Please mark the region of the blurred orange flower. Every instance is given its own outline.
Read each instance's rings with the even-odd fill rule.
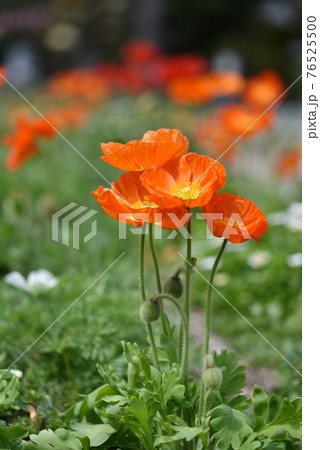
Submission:
[[[84,104],[78,103],[70,103],[66,105],[58,106],[50,111],[46,115],[49,121],[53,123],[58,128],[76,128],[86,123],[88,119],[88,108]]]
[[[59,72],[53,75],[46,88],[49,93],[56,98],[62,99],[77,98],[81,99],[90,103],[93,102],[99,102],[105,99],[109,93],[109,84],[106,79],[98,70],[92,69],[74,69]]]
[[[131,172],[122,174],[117,182],[111,183],[112,189],[107,189],[101,186],[92,194],[106,213],[118,221],[139,227],[145,222],[154,223],[162,228],[171,229],[179,228],[186,225],[190,218],[187,209],[183,207],[169,208],[161,207],[151,199],[148,199],[150,195],[140,182],[141,172]]]
[[[275,165],[275,169],[278,175],[285,177],[289,177],[294,176],[301,174],[302,154],[302,150],[301,145],[292,150],[279,155]]]
[[[226,173],[224,167],[216,161],[206,156],[194,153],[190,153],[177,158],[172,159],[161,167],[155,165],[141,174],[141,181],[144,186],[150,193],[155,202],[160,205],[169,207],[178,206],[184,206],[190,208],[205,205],[210,199],[213,193],[222,188],[225,183]]]
[[[265,215],[249,200],[232,194],[226,193],[222,194],[216,193],[208,203],[202,208],[204,212],[203,216],[210,231],[217,237],[223,237],[233,243],[241,243],[253,239],[259,242],[261,240],[260,236],[266,234],[268,230],[268,224]]]
[[[117,143],[111,142],[106,144],[102,143],[101,146],[104,156],[100,158],[106,162],[119,169],[129,171],[140,171],[149,168],[154,165],[162,165],[172,158],[183,154],[188,151],[189,144],[187,139],[179,130],[173,129],[158,129],[160,130],[146,132],[141,140],[136,140],[130,141],[126,144]]]
[[[54,137],[55,131],[49,123],[42,117],[31,119],[24,116],[18,116],[15,122],[13,134],[4,136],[3,141],[3,145],[9,148],[9,152],[5,159],[5,165],[7,169],[12,171],[17,170],[32,156],[34,156],[38,151],[37,142],[36,142],[39,137],[48,138]]]
[[[199,119],[194,125],[193,130],[193,136],[199,147],[205,149],[212,157],[217,158],[222,157],[224,161],[231,161],[235,155],[236,145],[232,145],[237,137],[225,131],[215,111],[214,113]]]
[[[276,71],[272,70],[264,70],[257,75],[248,80],[246,89],[243,98],[245,102],[255,107],[261,108],[265,108],[269,107],[272,103],[276,101],[280,95],[284,92],[285,86],[281,77]],[[283,100],[285,96],[282,96],[279,102]]]
[[[259,111],[243,104],[231,104],[221,107],[218,113],[219,115],[219,119],[224,130],[228,133],[237,137],[244,133],[247,137],[258,132],[267,130],[275,123],[275,112],[268,111],[263,114]]]
[[[200,119],[195,123],[193,131],[194,137],[198,145],[206,149],[213,157],[218,158],[222,156],[224,160],[233,160],[237,146],[237,139],[240,135],[242,141],[250,138],[271,128],[276,119],[275,113],[270,111],[263,113],[260,110],[254,109],[244,104],[238,103],[234,103],[221,106],[210,114]]]
[[[206,103],[220,97],[240,94],[243,90],[245,86],[244,78],[239,74],[235,72],[209,72],[203,75],[175,78],[168,83],[167,88],[168,96],[175,102],[181,104],[194,104],[196,105]]]

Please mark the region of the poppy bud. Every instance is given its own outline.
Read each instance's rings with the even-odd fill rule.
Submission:
[[[209,389],[217,389],[221,386],[222,380],[222,373],[220,369],[215,367],[211,367],[206,369],[203,374],[203,380],[206,388]]]
[[[159,302],[152,302],[152,299],[147,300],[141,304],[140,311],[140,316],[143,321],[147,323],[150,323],[157,320],[160,317],[161,313],[161,307]]]
[[[179,277],[175,276],[171,276],[173,277],[168,278],[164,286],[164,292],[171,295],[176,298],[180,298],[183,292],[183,285]]]

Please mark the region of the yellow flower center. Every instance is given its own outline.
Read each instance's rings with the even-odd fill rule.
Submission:
[[[184,200],[192,200],[197,199],[200,192],[201,188],[200,184],[196,182],[192,182],[188,181],[190,182],[183,182],[175,185],[172,189],[172,191],[175,196],[180,198]]]
[[[232,227],[240,229],[245,228],[245,226],[243,222],[240,222],[232,218],[226,216],[222,219],[220,219],[220,223],[221,222]]]
[[[131,208],[135,209],[148,208],[156,208],[160,206],[153,202],[143,201],[137,201],[131,205]]]

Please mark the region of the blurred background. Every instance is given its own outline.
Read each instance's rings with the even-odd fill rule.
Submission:
[[[197,52],[209,59],[211,67],[215,69],[229,69],[242,71],[247,75],[251,75],[269,66],[279,71],[289,84],[300,75],[301,41],[301,2],[297,0],[263,0],[227,1],[216,2],[209,0],[200,0],[196,2],[185,0],[33,0],[0,0],[0,64],[4,64],[11,70],[12,81],[22,85],[27,84],[51,74],[55,71],[76,66],[91,66],[102,60],[119,60],[121,56],[121,49],[127,41],[137,38],[143,38],[160,46],[165,53],[172,54],[190,52]]]

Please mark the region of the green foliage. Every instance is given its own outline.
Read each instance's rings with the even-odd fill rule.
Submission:
[[[288,434],[294,438],[301,439],[301,424],[302,416],[301,399],[297,398],[291,401],[285,398],[281,403],[276,396],[271,396],[269,399],[266,393],[257,386],[255,386],[253,392],[252,404],[256,423],[256,430],[259,435],[271,438],[278,439]]]
[[[15,409],[18,407],[14,403],[19,393],[19,381],[17,377],[6,370],[0,370],[0,416],[1,412],[10,409]]]
[[[219,354],[214,353],[215,365],[222,364],[223,382],[220,389],[207,391],[206,404],[209,409],[204,418],[198,416],[199,382],[190,377],[184,383],[179,376],[179,368],[175,362],[170,363],[170,369],[163,368],[162,373],[151,365],[137,344],[122,343],[128,366],[127,378],[119,378],[115,370],[110,365],[98,368],[106,384],[86,396],[67,411],[66,418],[70,423],[71,431],[42,431],[38,436],[32,435],[31,440],[45,450],[52,447],[59,449],[62,444],[74,450],[97,448],[101,450],[116,448],[127,449],[174,449],[179,442],[179,448],[189,449],[189,442],[193,442],[197,449],[228,450],[254,450],[259,448],[268,450],[297,449],[296,442],[301,436],[301,400],[297,399],[290,402],[286,399],[281,401],[273,395],[269,398],[265,392],[256,386],[254,390],[252,400],[243,395],[242,390],[245,384],[245,367],[237,365],[239,360],[234,352],[223,351]],[[33,444],[23,442],[23,448],[31,449]],[[249,410],[251,402],[253,407],[253,417]]]
[[[72,436],[70,432],[64,429],[60,428],[54,432],[51,430],[43,430],[37,435],[31,435],[30,438],[36,445],[30,442],[23,442],[22,448],[25,450],[31,450],[39,448],[39,447],[43,450],[75,450],[88,449],[88,446],[84,447],[81,444],[79,440]]]
[[[231,448],[235,450],[240,449],[245,440],[254,432],[250,425],[251,421],[245,413],[231,408],[227,405],[220,405],[213,409],[209,415],[210,417],[210,427],[211,427],[216,445],[215,445],[218,450],[228,450]],[[258,447],[249,447],[253,449]]]
[[[27,429],[20,425],[17,425],[5,426],[0,423],[0,445],[6,445],[5,449],[6,448],[12,449],[19,448],[18,445],[17,440],[22,438],[28,435],[28,433]]]

